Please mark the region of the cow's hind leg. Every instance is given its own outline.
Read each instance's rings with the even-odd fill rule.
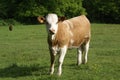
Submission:
[[[80,46],[77,51],[77,65],[80,65],[82,62],[82,51],[83,51],[81,46]]]
[[[85,64],[87,63],[87,58],[88,54],[89,46],[90,41],[89,41],[83,46],[84,50],[83,48],[84,52],[83,59],[82,63]]]

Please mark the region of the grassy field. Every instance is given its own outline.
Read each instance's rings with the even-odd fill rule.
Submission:
[[[46,39],[47,37],[46,30],[44,25],[24,25],[14,26],[13,31],[9,31],[7,26],[0,26],[0,80],[120,80],[120,25],[112,24],[92,24],[92,30],[91,28],[92,33],[92,37],[90,45],[90,49],[88,57],[88,63],[85,65],[76,66],[76,49],[70,50],[67,53],[64,61],[63,68],[63,73],[61,77],[57,77],[56,74],[56,70],[53,76],[48,75],[50,61],[49,60],[49,54],[48,47]],[[57,69],[58,65],[56,63],[55,70]]]

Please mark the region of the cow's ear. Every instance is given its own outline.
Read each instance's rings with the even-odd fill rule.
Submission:
[[[37,18],[40,23],[45,23],[45,18],[40,16],[37,17]]]
[[[58,19],[59,23],[61,21],[63,21],[67,18],[63,16],[64,17],[59,17]]]

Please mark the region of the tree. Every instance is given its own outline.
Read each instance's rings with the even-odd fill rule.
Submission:
[[[84,7],[85,7],[88,13],[88,17],[92,20],[90,21],[98,22],[113,23],[119,23],[120,21],[120,1],[118,0],[89,0],[89,3],[88,0],[84,0],[83,4],[84,2]]]
[[[31,18],[38,16],[44,16],[49,13],[55,13],[59,15],[57,16],[65,16],[69,18],[75,16],[77,16],[81,14],[85,14],[85,10],[82,6],[82,0],[21,0],[18,5],[17,12],[18,13],[15,15],[19,15],[16,17],[19,19],[25,17],[29,18],[33,17]],[[26,5],[28,6],[25,6]]]
[[[62,14],[69,18],[71,17],[78,16],[82,14],[86,14],[85,10],[82,6],[82,0],[64,0],[66,1],[62,0],[59,0],[58,3],[59,4],[59,8],[60,10],[58,11],[61,11],[61,15]]]
[[[82,6],[82,0],[39,0],[39,4],[41,4],[38,6],[42,6],[41,5],[45,7],[43,8],[47,11],[43,13],[45,14],[50,13],[55,13],[59,15],[60,16],[65,16],[69,18],[75,16],[77,16],[81,14],[86,14],[85,11],[85,10]]]

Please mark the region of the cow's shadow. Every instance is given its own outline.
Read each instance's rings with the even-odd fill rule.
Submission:
[[[47,74],[48,70],[47,71],[48,67],[43,66],[41,67],[36,65],[28,66],[19,66],[15,64],[12,64],[14,65],[1,69],[0,70],[0,77],[11,77],[15,78],[16,77],[29,76],[35,75],[36,76],[47,75],[48,73]]]

